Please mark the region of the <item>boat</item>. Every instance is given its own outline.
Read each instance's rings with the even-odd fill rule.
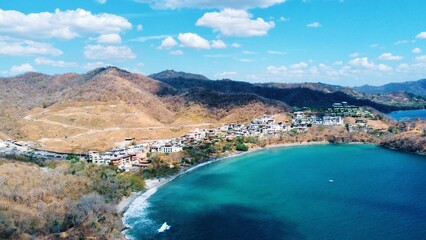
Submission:
[[[333,183],[335,181],[333,179],[329,179],[329,183]]]
[[[171,226],[168,225],[166,221],[158,230],[158,233],[161,233],[165,231],[170,229]]]

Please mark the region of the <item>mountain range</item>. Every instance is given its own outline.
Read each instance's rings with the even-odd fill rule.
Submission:
[[[350,88],[319,83],[284,84],[280,83],[260,83],[256,84],[230,80],[211,80],[201,75],[169,70],[148,76],[129,72],[115,67],[97,68],[85,74],[67,73],[53,76],[39,73],[28,73],[14,77],[0,78],[0,120],[0,138],[11,138],[34,141],[42,148],[56,151],[79,152],[91,149],[105,150],[112,147],[112,143],[119,142],[126,138],[134,138],[139,141],[180,136],[197,127],[215,126],[225,122],[234,122],[247,121],[261,114],[280,114],[296,107],[326,108],[337,102],[345,101],[351,104],[370,107],[383,112],[387,112],[400,109],[423,108],[426,104],[426,100],[409,93],[370,94],[362,93]]]
[[[365,85],[358,87],[354,87],[354,89],[360,92],[374,94],[382,94],[400,92],[405,92],[424,97],[426,97],[426,79],[422,79],[422,80],[415,81],[411,81],[399,83],[389,83],[381,86],[377,86]]]

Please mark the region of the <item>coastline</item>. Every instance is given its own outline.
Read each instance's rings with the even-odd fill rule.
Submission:
[[[146,201],[160,188],[179,177],[192,171],[210,164],[216,162],[228,159],[234,157],[252,153],[257,151],[271,149],[275,148],[290,147],[298,146],[315,145],[319,145],[332,144],[326,141],[320,141],[316,142],[287,143],[268,145],[263,148],[252,148],[247,151],[243,152],[232,152],[216,158],[212,158],[207,161],[188,168],[183,169],[178,173],[172,176],[165,178],[155,179],[151,179],[145,180],[146,186],[146,190],[142,192],[135,192],[131,194],[132,195],[121,200],[117,206],[117,212],[122,215],[123,222],[127,228],[128,227],[124,220],[127,212],[135,202],[137,199],[139,205],[147,205]],[[350,144],[366,144],[364,143],[352,143]]]
[[[137,207],[145,208],[148,205],[147,200],[153,195],[157,192],[157,190],[181,176],[199,168],[203,167],[212,163],[228,159],[233,157],[240,156],[263,150],[278,148],[291,147],[303,146],[316,145],[321,145],[334,144],[327,141],[316,141],[314,142],[286,143],[268,145],[262,148],[260,147],[250,149],[244,152],[232,152],[216,158],[212,158],[207,161],[185,169],[183,169],[178,173],[172,176],[165,178],[155,179],[151,179],[145,180],[146,186],[146,190],[142,192],[136,192],[132,193],[132,195],[121,200],[117,207],[118,213],[122,215],[122,220],[125,228],[122,232],[126,240],[128,239],[124,231],[130,227],[125,223],[126,214],[133,204],[137,201]],[[373,144],[375,143],[359,142],[352,142],[348,143],[343,144]]]
[[[122,199],[117,206],[117,212],[124,215],[125,213],[137,198],[146,198],[146,200],[153,195],[153,190],[157,191],[156,190],[177,178],[194,170],[210,164],[216,162],[228,159],[233,157],[240,156],[258,151],[277,148],[288,147],[304,146],[311,145],[320,145],[333,144],[326,141],[318,141],[314,142],[288,143],[268,145],[263,148],[252,148],[247,151],[243,152],[232,152],[216,158],[212,158],[207,161],[188,168],[183,169],[178,173],[172,176],[164,178],[156,179],[149,179],[145,180],[146,186],[146,190],[142,192],[135,192],[131,194],[131,196]],[[370,144],[372,143],[358,142],[344,143],[347,144]]]

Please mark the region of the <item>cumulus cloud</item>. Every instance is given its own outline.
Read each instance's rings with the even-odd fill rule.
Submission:
[[[117,44],[121,43],[121,39],[120,35],[116,34],[102,34],[96,39],[98,43],[111,44]]]
[[[143,29],[143,25],[139,24],[137,26],[137,31],[142,31]]]
[[[9,73],[9,74],[14,75],[28,72],[32,72],[36,71],[33,67],[33,66],[27,63],[20,65],[13,65],[10,70]]]
[[[389,53],[384,53],[378,57],[379,60],[383,60],[392,61],[397,60],[401,60],[404,58],[401,56],[396,56],[391,53],[387,52]]]
[[[67,62],[59,60],[53,60],[45,58],[37,58],[33,61],[37,64],[40,65],[45,65],[49,66],[65,68],[68,67],[76,67],[78,66],[77,63],[73,62]]]
[[[306,25],[307,27],[316,28],[323,26],[318,22],[312,22],[314,23],[310,23]]]
[[[356,58],[349,61],[348,64],[352,66],[362,68],[371,70],[388,71],[392,70],[392,68],[384,64],[374,64],[374,63],[369,61],[367,57],[362,57],[364,58]]]
[[[418,54],[422,52],[423,51],[419,48],[414,48],[412,51],[412,53]]]
[[[247,37],[256,36],[263,36],[267,34],[269,30],[275,27],[275,23],[272,21],[266,22],[263,18],[252,19],[253,16],[245,10],[225,9],[219,12],[208,12],[203,15],[196,23],[197,26],[203,26],[212,28],[216,32],[220,32],[222,35],[227,36]]]
[[[211,47],[209,41],[194,33],[181,33],[178,35],[178,39],[181,43],[181,46],[184,47],[200,49],[210,49]]]
[[[177,50],[169,52],[170,55],[182,55],[185,53],[181,50]]]
[[[22,56],[41,55],[45,55],[58,56],[63,54],[63,52],[49,44],[31,41],[23,41],[15,40],[14,42],[8,41],[0,41],[0,55],[15,56]]]
[[[179,44],[173,39],[175,38],[168,36],[170,37],[165,38],[162,42],[159,48],[162,49],[169,49],[174,47]]]
[[[232,43],[231,46],[233,48],[239,48],[242,46],[240,44],[236,43]]]
[[[227,46],[225,42],[221,40],[213,40],[211,43],[211,47],[214,48],[220,49],[222,48],[226,48]]]
[[[423,32],[419,33],[416,37],[416,38],[421,39],[426,39],[426,32]]]
[[[236,8],[240,9],[261,8],[266,8],[276,4],[284,3],[286,0],[231,0],[233,1],[227,0],[201,0],[203,1],[197,0],[134,0],[137,2],[144,3],[148,3],[155,8],[167,8],[171,9],[184,8],[200,8],[204,9],[215,8]]]
[[[416,57],[415,60],[419,62],[425,62],[426,60],[426,55],[421,55],[423,56]]]
[[[268,66],[267,68],[267,72],[271,74],[281,74],[289,69],[285,66]]]
[[[97,44],[99,45],[88,45],[85,47],[84,54],[86,58],[91,59],[103,60],[108,59],[122,60],[125,59],[132,59],[136,58],[136,56],[129,47],[125,46],[105,46],[101,45]]]
[[[47,39],[51,38],[66,39],[72,39],[86,35],[119,33],[132,27],[131,23],[126,19],[120,16],[105,13],[99,14],[93,14],[89,11],[81,9],[62,11],[58,9],[53,13],[45,12],[25,14],[21,12],[12,10],[0,10],[0,33],[16,36],[22,36],[28,38],[42,38]]]

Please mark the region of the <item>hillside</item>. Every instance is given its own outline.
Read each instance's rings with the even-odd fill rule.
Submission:
[[[51,76],[37,73],[29,73],[11,78],[0,78],[0,88],[6,89],[0,96],[1,103],[0,108],[0,130],[14,138],[22,140],[29,140],[37,142],[39,147],[55,151],[78,152],[86,151],[90,149],[106,150],[127,138],[134,138],[138,141],[154,139],[178,137],[197,127],[204,128],[210,125],[216,125],[223,121],[246,121],[260,114],[283,112],[287,106],[282,103],[263,98],[254,94],[237,93],[233,94],[225,94],[202,91],[193,91],[189,93],[175,88],[167,84],[139,74],[135,74],[113,67],[95,69],[87,74],[67,74]]]
[[[195,128],[205,128],[227,122],[244,122],[263,114],[278,114],[289,111],[293,107],[302,107],[325,108],[336,102],[346,101],[351,104],[371,107],[383,112],[407,108],[424,107],[426,103],[424,99],[402,93],[398,95],[385,95],[363,94],[349,88],[318,83],[285,84],[277,83],[254,84],[229,80],[211,80],[201,75],[173,71],[169,70],[147,77],[140,74],[136,74],[114,67],[96,69],[85,74],[70,73],[51,76],[39,73],[29,73],[9,78],[0,78],[0,88],[5,90],[0,93],[0,137],[34,141],[39,148],[62,152],[82,152],[90,150],[106,150],[119,145],[126,139],[133,138],[138,142],[147,140],[171,138],[180,136]]]
[[[411,81],[399,83],[391,83],[380,86],[363,85],[363,86],[358,87],[354,87],[355,90],[366,93],[373,94],[382,94],[400,92],[405,92],[424,97],[426,97],[426,79],[422,79],[422,80],[415,81]]]
[[[410,96],[405,96],[405,101],[398,101],[393,104],[389,104],[389,99],[393,96],[387,95],[385,99],[383,96],[364,94],[349,88],[319,83],[303,83],[291,84],[275,83],[253,84],[245,82],[229,80],[209,80],[204,77],[199,79],[193,78],[174,77],[170,78],[166,74],[158,73],[149,76],[178,89],[189,92],[196,91],[200,89],[208,91],[214,91],[226,94],[236,93],[253,94],[257,95],[263,98],[269,99],[281,102],[293,107],[308,107],[321,108],[328,107],[337,102],[345,101],[355,105],[368,106],[383,112],[388,112],[403,108],[422,107],[426,105],[426,99],[416,99]]]

